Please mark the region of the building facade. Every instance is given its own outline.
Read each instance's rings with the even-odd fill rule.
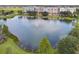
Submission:
[[[50,16],[51,15],[58,15],[60,10],[60,8],[58,7],[51,7],[47,6],[49,7],[43,6],[29,6],[27,7],[23,7],[23,11],[25,12],[30,11],[36,11],[37,13],[44,12],[48,12]]]
[[[79,9],[78,5],[77,7],[75,6],[26,6],[28,7],[23,7],[23,11],[25,12],[30,11],[36,11],[39,15],[41,11],[42,12],[48,12],[50,16],[51,15],[58,16],[61,11],[71,11],[69,12],[73,13],[77,10],[75,9]]]
[[[60,9],[60,13],[62,11],[70,11],[72,13],[76,11],[76,7],[61,7]]]

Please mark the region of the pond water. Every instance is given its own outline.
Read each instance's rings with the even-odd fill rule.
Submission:
[[[45,37],[48,37],[49,42],[51,43],[52,47],[56,47],[59,40],[64,37],[67,36],[74,26],[73,27],[73,22],[68,22],[57,20],[44,20],[40,18],[41,19],[28,19],[28,18],[24,16],[22,17],[17,16],[11,19],[7,19],[7,21],[5,21],[5,23],[8,27],[10,32],[16,36],[17,36],[20,41],[22,47],[24,47],[30,49],[34,49],[39,47],[39,44],[41,40]],[[3,21],[1,20],[0,20],[1,23]]]

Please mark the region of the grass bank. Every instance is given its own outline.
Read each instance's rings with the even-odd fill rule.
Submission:
[[[7,53],[18,54],[31,53],[33,53],[27,50],[25,50],[19,47],[19,41],[17,37],[12,34],[8,31],[8,27],[4,25],[3,32],[4,35],[5,33],[6,37],[7,37],[5,42],[1,44],[0,45],[0,53]]]
[[[14,40],[8,37],[7,37],[6,41],[4,43],[0,44],[0,54],[25,54],[30,52],[27,52],[22,49],[18,47],[19,46],[15,44]]]

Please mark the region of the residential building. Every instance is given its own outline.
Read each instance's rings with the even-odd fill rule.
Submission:
[[[76,7],[61,7],[60,9],[60,13],[62,11],[70,11],[72,13],[76,11]]]

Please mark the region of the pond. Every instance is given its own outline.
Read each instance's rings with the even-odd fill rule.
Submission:
[[[71,21],[71,22],[66,21],[68,22],[57,20],[52,19],[54,20],[45,20],[40,18],[38,19],[29,19],[29,18],[25,16],[19,17],[21,16],[15,16],[15,17],[11,19],[7,19],[7,21],[3,21],[4,22],[8,27],[10,32],[16,36],[17,36],[20,41],[21,47],[31,49],[35,49],[39,47],[40,42],[44,37],[48,37],[49,42],[51,43],[52,47],[56,47],[59,40],[64,37],[68,35],[74,26],[73,25],[74,22]],[[2,21],[1,19],[0,22],[2,22]]]

